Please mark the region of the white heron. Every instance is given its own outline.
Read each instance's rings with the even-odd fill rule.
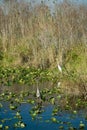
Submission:
[[[58,69],[62,74],[62,69],[60,65],[58,63]]]
[[[38,87],[37,86],[36,97],[39,98],[40,96],[40,92]]]
[[[58,82],[58,83],[57,87],[60,87],[61,82]]]

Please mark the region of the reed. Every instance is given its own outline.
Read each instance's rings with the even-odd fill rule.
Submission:
[[[37,68],[53,68],[57,66],[57,59],[61,65],[65,65],[71,70],[75,64],[77,71],[85,70],[80,67],[84,66],[87,72],[86,66],[87,58],[86,48],[87,40],[87,29],[86,31],[87,25],[87,7],[84,5],[76,5],[72,3],[65,1],[63,3],[57,4],[55,6],[54,13],[52,13],[49,7],[44,3],[38,4],[34,6],[32,6],[32,4],[25,2],[22,1],[18,2],[14,0],[13,2],[11,1],[4,1],[4,4],[3,9],[1,5],[0,6],[0,58],[0,64],[3,66],[33,66]],[[77,58],[75,62],[72,57],[74,57],[74,59],[77,54]]]

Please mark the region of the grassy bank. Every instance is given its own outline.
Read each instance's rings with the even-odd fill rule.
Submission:
[[[58,4],[54,4],[55,7],[52,13],[50,9],[44,2],[43,2],[34,6],[32,4],[28,3],[22,1],[18,2],[14,0],[13,2],[9,1],[4,1],[3,8],[0,4],[0,80],[0,84],[8,85],[9,86],[13,84],[14,83],[28,84],[28,85],[36,82],[37,79],[41,81],[44,80],[49,80],[54,82],[61,81],[68,82],[68,80],[71,84],[72,82],[80,86],[80,90],[82,90],[86,91],[87,85],[87,28],[87,10],[86,5],[76,5],[67,1],[65,1],[62,3]],[[57,67],[57,63],[61,65],[63,71],[61,75],[59,72]]]
[[[86,77],[85,76],[78,73],[75,72],[77,71],[68,71],[65,66],[62,68],[63,72],[61,74],[59,71],[57,67],[52,69],[39,69],[28,67],[11,67],[13,68],[5,67],[0,67],[0,87],[1,85],[3,89],[4,86],[8,86],[11,87],[9,86],[19,85],[20,87],[23,86],[31,86],[36,85],[36,86],[42,83],[42,85],[45,81],[46,82],[50,83],[51,82],[53,87],[55,87],[55,86],[61,89],[61,93],[62,92],[65,94],[73,95],[77,95],[81,96],[86,99],[87,89]],[[43,86],[44,88],[47,86]]]

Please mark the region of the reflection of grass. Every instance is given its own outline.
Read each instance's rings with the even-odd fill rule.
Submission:
[[[33,106],[35,106],[31,109],[33,110],[37,110],[35,111],[38,113],[41,111],[37,111],[38,109],[41,110],[43,107],[44,106],[48,104],[51,104],[55,106],[55,109],[53,110],[53,114],[58,114],[56,113],[60,111],[60,109],[67,109],[71,110],[83,108],[87,106],[87,101],[85,100],[83,99],[85,98],[78,96],[80,95],[67,95],[63,92],[62,92],[60,88],[56,87],[52,87],[54,88],[46,89],[48,88],[42,88],[44,89],[40,91],[41,96],[39,101],[34,93],[35,93],[35,90],[30,92],[30,90],[26,92],[21,92],[17,93],[13,92],[11,93],[7,91],[4,92],[0,94],[0,101],[5,101],[10,102],[9,107],[11,110],[15,110],[19,107],[21,103],[28,103],[32,105]],[[0,104],[1,108],[3,108],[3,104],[2,103]],[[11,96],[11,97],[8,101],[8,97]],[[18,112],[17,114],[19,114]]]

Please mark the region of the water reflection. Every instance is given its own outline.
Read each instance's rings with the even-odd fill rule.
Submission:
[[[9,86],[10,87],[4,86],[0,87],[0,112],[0,129],[7,129],[12,130],[16,129],[21,130],[22,128],[25,130],[43,130],[47,129],[54,130],[63,129],[65,130],[82,129],[86,130],[87,128],[87,110],[86,105],[87,107],[87,102],[84,101],[84,99],[82,99],[76,95],[68,95],[61,91],[62,85],[61,87],[57,87],[57,84],[56,84],[49,82],[43,82],[41,83],[37,82],[37,83],[31,86],[24,86],[14,85],[13,87]],[[39,87],[40,91],[40,98],[37,98],[36,94],[37,86]]]
[[[7,91],[16,93],[20,93],[21,91],[25,92],[30,91],[36,91],[36,90],[38,86],[41,91],[43,88],[48,88],[49,89],[57,85],[52,82],[38,82],[37,80],[36,84],[30,85],[32,86],[24,85],[20,85],[16,84],[12,86],[3,86],[5,85],[0,86],[0,93]]]
[[[22,103],[15,111],[11,110],[8,108],[9,104],[9,102],[3,102],[2,105],[3,103],[3,107],[4,108],[0,109],[0,124],[1,124],[3,120],[3,129],[6,125],[7,127],[8,125],[10,130],[14,130],[15,128],[15,123],[20,121],[24,123],[25,125],[26,123],[26,127],[22,129],[27,130],[43,130],[48,129],[53,130],[57,130],[61,128],[63,128],[65,130],[69,130],[70,127],[71,129],[71,127],[78,130],[79,128],[80,122],[82,122],[85,126],[84,130],[87,130],[87,120],[85,118],[85,112],[87,111],[83,110],[78,111],[78,114],[74,115],[71,113],[67,111],[59,112],[57,116],[54,117],[54,120],[56,117],[57,122],[53,122],[52,120],[53,116],[52,117],[52,112],[54,108],[54,106],[52,105],[48,105],[44,107],[44,112],[40,113],[35,120],[32,120],[32,118],[30,114],[30,112],[32,109],[32,105],[26,103]],[[19,119],[16,117],[17,111],[20,111],[20,114],[22,118],[20,119]],[[21,128],[19,127],[15,129],[21,130]]]

